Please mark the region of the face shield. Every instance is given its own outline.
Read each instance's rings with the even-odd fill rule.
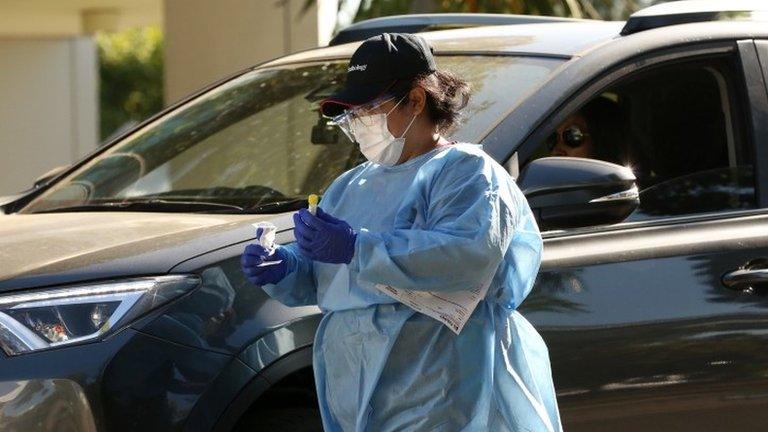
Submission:
[[[358,142],[355,138],[355,129],[363,127],[372,127],[376,125],[376,115],[380,107],[387,102],[393,100],[395,96],[388,95],[376,99],[368,103],[349,108],[342,113],[331,118],[329,124],[338,126],[352,142]]]

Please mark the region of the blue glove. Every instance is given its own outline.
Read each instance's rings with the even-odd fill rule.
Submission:
[[[354,254],[357,234],[348,223],[325,213],[319,206],[316,215],[312,215],[308,210],[304,209],[293,215],[295,236],[302,254],[315,261],[338,264],[343,263],[350,263]]]
[[[296,269],[297,266],[296,257],[278,245],[273,254],[269,256],[269,252],[265,248],[258,244],[248,244],[241,256],[241,268],[247,279],[254,285],[275,284],[279,282],[285,277]],[[281,260],[282,263],[259,267],[260,264]]]

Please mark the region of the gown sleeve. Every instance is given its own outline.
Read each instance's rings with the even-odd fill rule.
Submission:
[[[423,203],[425,221],[422,228],[396,229],[390,232],[374,232],[361,229],[358,235],[355,252],[351,266],[358,274],[359,279],[366,282],[390,285],[396,288],[419,291],[458,291],[471,289],[494,275],[510,244],[515,224],[516,211],[511,186],[513,181],[505,171],[486,155],[464,153],[453,161],[447,161],[432,178],[419,179],[418,199]]]
[[[314,277],[313,264],[311,260],[303,256],[299,251],[296,243],[292,243],[285,246],[286,252],[294,256],[297,262],[297,267],[295,271],[289,274],[277,284],[266,284],[261,287],[269,296],[290,307],[301,306],[317,305],[317,289],[316,282]]]
[[[287,252],[293,255],[297,262],[297,269],[276,284],[267,284],[261,287],[268,295],[286,305],[291,307],[300,306],[316,305],[318,301],[317,294],[317,280],[314,273],[314,265],[312,260],[306,257],[299,251],[298,244],[294,242],[284,246]],[[329,185],[322,198],[320,205],[325,209],[337,201],[340,192],[349,181],[350,176],[354,175],[362,166],[358,166],[342,174]]]

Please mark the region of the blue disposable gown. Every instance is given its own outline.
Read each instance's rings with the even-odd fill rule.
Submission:
[[[286,248],[298,257],[298,270],[277,284],[263,286],[269,295],[290,306],[318,304],[324,314],[316,335],[313,354],[316,386],[325,431],[496,431],[561,431],[561,427],[546,345],[535,329],[515,310],[530,291],[541,263],[542,239],[525,197],[506,171],[474,144],[457,144],[436,149],[391,168],[367,162],[339,176],[325,192],[320,206],[331,215],[345,220],[359,233],[350,265],[316,263],[302,256],[294,243]],[[417,312],[379,291],[374,285],[385,284],[408,290],[447,291],[464,290],[494,275],[489,290],[458,336],[435,319]]]

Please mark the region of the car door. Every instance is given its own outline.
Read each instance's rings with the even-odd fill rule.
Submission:
[[[540,330],[549,347],[556,387],[565,431],[711,431],[766,430],[768,426],[768,289],[764,280],[768,264],[768,212],[765,208],[765,174],[768,143],[765,84],[753,41],[741,41],[711,54],[688,58],[683,54],[655,62],[644,58],[628,75],[587,97],[611,97],[624,112],[625,162],[637,170],[641,206],[628,220],[616,225],[546,232],[542,267],[533,291],[520,310]],[[517,155],[522,161],[548,155],[544,144],[533,155]],[[697,100],[687,110],[684,100]],[[697,83],[686,91],[685,80]]]

